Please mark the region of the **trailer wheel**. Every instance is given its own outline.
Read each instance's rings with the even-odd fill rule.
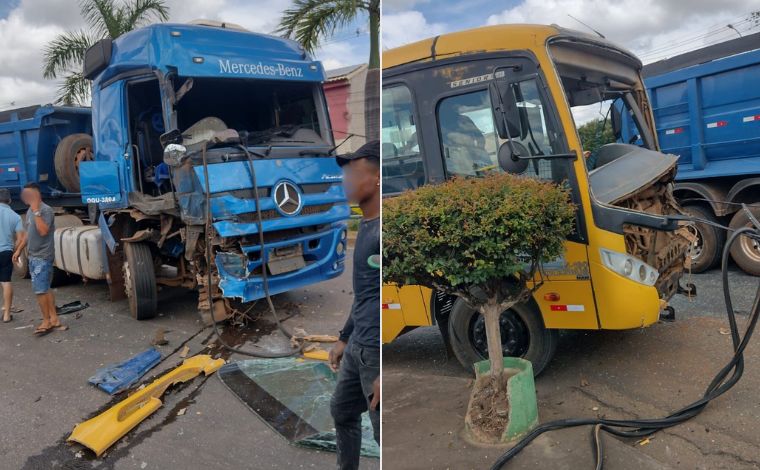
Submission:
[[[124,280],[126,293],[129,300],[130,311],[133,317],[138,320],[144,320],[152,318],[156,315],[157,303],[157,288],[153,258],[150,248],[147,244],[125,242],[124,247],[125,260],[123,266]]]
[[[760,242],[745,236],[741,236],[734,243],[731,248],[731,255],[734,261],[742,270],[751,275],[760,276]],[[743,209],[735,213],[730,223],[730,228],[735,229],[751,226],[749,218]],[[754,207],[748,208],[755,218],[760,218],[760,208]]]
[[[690,248],[689,255],[691,258],[691,271],[695,273],[701,273],[713,267],[720,261],[725,241],[725,231],[717,227],[704,223],[696,223],[692,228],[696,239]],[[702,207],[694,205],[683,206],[683,208],[688,214],[697,218],[709,221],[714,223],[718,223],[712,212]]]
[[[54,161],[55,170],[58,181],[62,184],[67,191],[74,193],[80,193],[79,164],[83,161],[88,161],[93,159],[92,146],[92,139],[91,135],[79,133],[66,136],[59,142],[55,152]]]
[[[544,327],[542,318],[537,306],[531,302],[516,305],[502,313],[500,319],[503,356],[521,357],[532,362],[535,376],[540,374],[551,360],[555,353],[558,339],[558,332]],[[484,318],[480,313],[470,307],[461,299],[456,299],[449,318],[449,328],[450,344],[456,357],[465,368],[472,371],[474,363],[488,358]]]

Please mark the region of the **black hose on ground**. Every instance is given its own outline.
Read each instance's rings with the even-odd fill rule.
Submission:
[[[600,418],[576,418],[557,420],[545,423],[537,427],[510,449],[498,458],[490,470],[499,470],[538,436],[546,432],[559,429],[588,425],[592,426],[592,444],[595,457],[595,469],[602,470],[604,457],[600,430],[618,436],[628,438],[639,438],[651,435],[656,432],[682,423],[698,415],[710,401],[722,395],[737,383],[744,371],[744,351],[754,331],[760,316],[760,286],[758,286],[751,310],[750,318],[743,337],[740,337],[733,308],[728,280],[728,262],[731,246],[741,235],[751,233],[752,238],[760,238],[760,229],[755,220],[750,219],[755,227],[745,227],[734,231],[725,244],[721,263],[723,292],[734,351],[733,357],[715,376],[700,399],[663,418],[649,419],[616,420]],[[742,210],[748,210],[747,206],[743,206]]]
[[[213,303],[211,298],[212,282],[211,266],[213,261],[212,257],[210,236],[212,224],[210,201],[210,190],[206,152],[208,144],[204,144],[202,148],[202,159],[204,170],[206,209],[206,251],[208,296],[211,312],[211,321],[214,333],[221,345],[227,350],[247,356],[263,358],[278,358],[294,356],[302,351],[302,347],[297,347],[285,352],[275,352],[253,345],[260,350],[255,351],[234,347],[225,342],[221,336],[214,317]],[[269,290],[265,254],[261,207],[253,162],[249,151],[244,146],[240,145],[248,158],[250,168],[257,215],[258,229],[262,266],[262,281],[265,295],[271,313],[280,331],[289,339],[293,336],[283,326],[272,301]]]

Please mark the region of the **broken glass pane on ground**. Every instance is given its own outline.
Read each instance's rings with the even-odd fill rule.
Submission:
[[[218,372],[222,381],[235,395],[272,428],[293,444],[332,451],[336,451],[336,439],[333,419],[330,413],[330,400],[335,388],[337,377],[325,362],[311,361],[295,358],[245,360],[225,365]],[[366,412],[362,417],[362,456],[379,457],[379,447],[374,440],[371,423]]]

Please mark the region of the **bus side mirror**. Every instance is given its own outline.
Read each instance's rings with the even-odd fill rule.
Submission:
[[[508,84],[506,86],[506,90],[502,90],[502,87],[494,80],[489,84],[489,89],[494,115],[494,120],[499,137],[503,139],[516,138],[521,138],[521,124],[520,115],[515,96]]]
[[[497,158],[499,165],[505,172],[513,174],[521,174],[526,171],[529,163],[529,158],[522,158],[530,155],[526,148],[518,142],[513,141],[511,146],[509,142],[503,142],[499,147],[497,155]]]
[[[612,129],[615,140],[620,140],[622,132],[622,117],[620,107],[616,106],[617,100],[614,100],[610,106],[610,116]]]

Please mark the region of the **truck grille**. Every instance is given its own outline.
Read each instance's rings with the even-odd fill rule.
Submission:
[[[304,207],[298,215],[313,215],[329,211],[335,204],[330,203],[328,204],[323,204]],[[256,212],[249,212],[247,213],[236,215],[237,222],[242,223],[254,223],[258,222],[258,217]],[[270,220],[282,217],[280,213],[273,209],[262,211],[262,220]]]

